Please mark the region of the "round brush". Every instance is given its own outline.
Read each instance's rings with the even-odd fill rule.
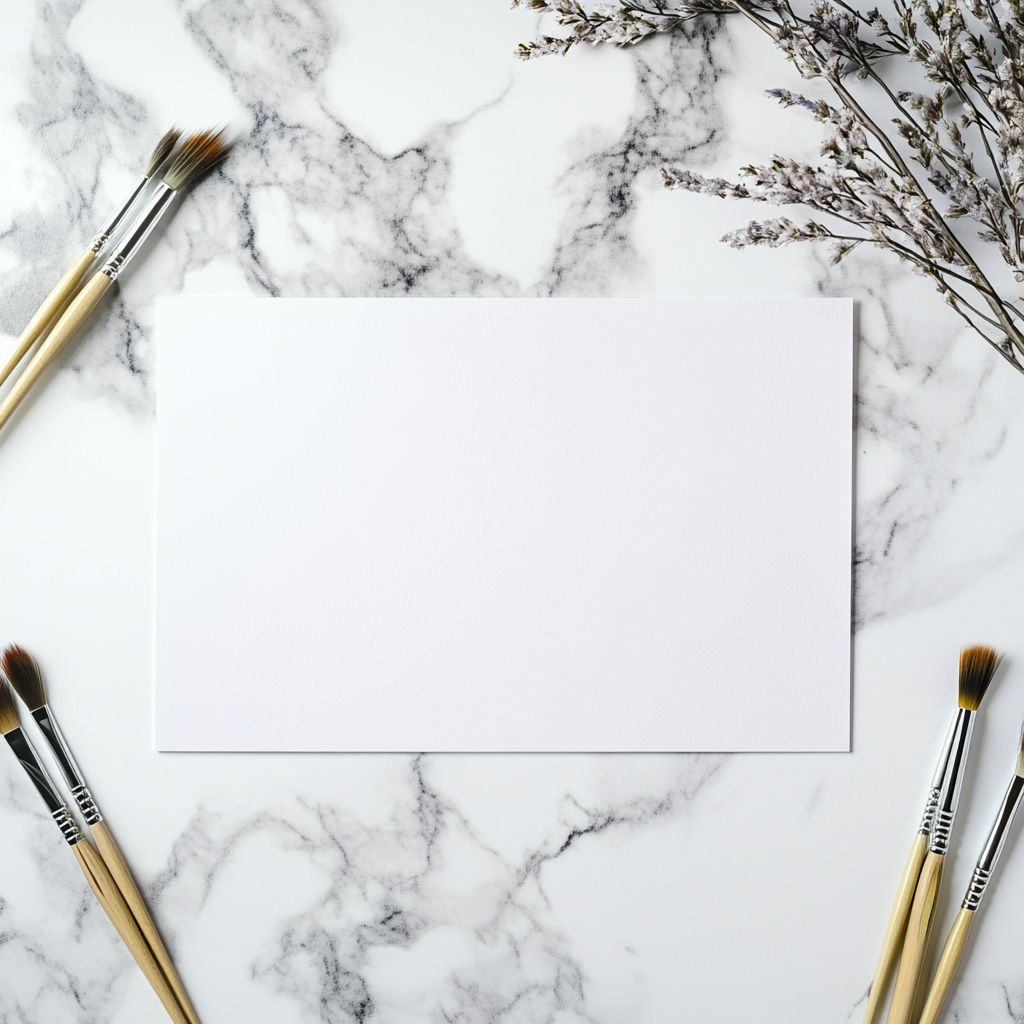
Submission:
[[[102,907],[151,984],[175,1024],[190,1024],[168,982],[143,936],[129,908],[100,855],[83,836],[22,729],[14,695],[6,681],[0,678],[0,731],[42,798],[50,813],[73,852],[80,867]]]
[[[908,921],[906,934],[887,1024],[909,1024],[913,1014],[921,974],[934,920],[945,857],[960,795],[976,715],[999,662],[999,655],[991,647],[975,646],[961,651],[958,708],[953,727],[946,772],[935,813],[926,856],[922,865]]]
[[[20,646],[10,645],[3,653],[0,665],[8,681],[28,708],[46,741],[65,781],[89,828],[100,854],[191,1024],[199,1024],[199,1020],[192,1006],[135,881],[89,790],[48,703],[42,678],[35,660]]]
[[[1005,842],[1007,834],[1024,794],[1024,729],[1022,731],[1014,773],[975,868],[960,910],[948,935],[918,1024],[934,1024],[960,961],[975,914],[984,896]]]
[[[4,382],[31,347],[53,321],[62,314],[76,293],[80,283],[95,259],[130,211],[152,178],[165,163],[176,145],[181,133],[173,126],[159,141],[151,154],[146,168],[123,200],[108,218],[85,251],[72,265],[44,301],[20,336],[12,352],[0,371],[0,386]]]
[[[188,138],[174,157],[149,201],[127,229],[112,251],[102,268],[94,274],[78,293],[54,326],[0,405],[0,428],[6,422],[40,375],[83,325],[109,288],[139,250],[156,225],[167,212],[176,196],[210,169],[226,155],[229,146],[224,139],[224,131],[199,133]]]

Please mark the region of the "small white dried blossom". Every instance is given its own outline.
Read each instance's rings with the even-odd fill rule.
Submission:
[[[751,221],[746,228],[727,233],[721,240],[735,248],[744,248],[750,245],[761,245],[776,248],[800,241],[809,241],[830,238],[831,234],[821,225],[812,221],[800,226],[785,218],[781,218],[762,222]]]
[[[673,5],[660,0],[652,0],[647,7],[627,3],[598,5],[589,12],[574,0],[511,0],[511,7],[524,7],[553,15],[559,25],[570,31],[562,38],[543,36],[537,41],[521,44],[515,54],[525,60],[554,53],[567,53],[573,46],[584,42],[593,45],[604,43],[620,46],[635,45],[651,35],[672,31],[698,16],[734,13],[735,7],[724,0],[681,0]]]

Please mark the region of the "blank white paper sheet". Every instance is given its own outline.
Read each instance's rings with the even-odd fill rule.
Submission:
[[[156,743],[164,751],[837,751],[849,750],[852,492],[852,303],[846,299],[710,298],[576,299],[286,299],[183,297],[157,303],[158,481],[156,620]]]

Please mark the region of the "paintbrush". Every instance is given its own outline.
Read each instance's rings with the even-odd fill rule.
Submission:
[[[890,974],[897,959],[927,848],[949,761],[957,719],[955,714],[949,726],[931,783],[919,827],[898,886],[896,897],[883,938],[882,947],[871,986],[863,1024],[872,1024],[887,989]],[[962,687],[959,699],[963,699]]]
[[[27,706],[45,739],[65,781],[87,824],[97,848],[183,1009],[192,1024],[199,1024],[199,1019],[191,1004],[134,879],[89,790],[48,703],[42,678],[35,660],[20,646],[10,645],[5,650],[0,661],[4,675]]]
[[[135,255],[181,191],[204,174],[225,156],[229,148],[222,131],[198,133],[189,137],[175,155],[149,201],[114,247],[103,267],[92,276],[75,297],[36,352],[0,405],[0,428],[6,422],[39,376],[77,332],[128,263]]]
[[[119,205],[108,218],[85,251],[72,265],[44,301],[20,336],[12,352],[0,372],[0,386],[6,380],[17,365],[50,324],[64,312],[76,293],[81,282],[94,260],[126,217],[152,178],[165,163],[176,145],[181,133],[173,126],[160,140],[152,152],[145,170]]]
[[[934,1024],[962,955],[974,916],[984,896],[1024,792],[1024,731],[1022,731],[1014,773],[975,868],[960,910],[948,935],[918,1024]]]
[[[0,679],[0,730],[39,793],[68,844],[100,904],[151,984],[175,1024],[190,1024],[102,858],[82,834],[20,726],[20,720],[13,692],[5,680]]]
[[[918,987],[936,911],[942,871],[961,790],[976,714],[999,662],[999,656],[991,647],[975,646],[963,650],[960,659],[958,710],[954,721],[947,765],[929,838],[928,850],[922,865],[908,921],[906,934],[887,1024],[909,1024],[914,1010]]]
[[[887,988],[889,978],[899,952],[922,866],[926,855],[929,838],[953,735],[952,726],[946,740],[929,794],[919,831],[916,835],[898,886],[896,897],[885,931],[881,951],[869,992],[868,1002],[864,1018],[864,1024],[872,1024]]]

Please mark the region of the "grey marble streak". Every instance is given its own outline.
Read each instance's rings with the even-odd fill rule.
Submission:
[[[468,1022],[590,1021],[585,972],[576,961],[544,894],[545,867],[556,859],[570,857],[603,835],[637,833],[686,812],[722,767],[725,757],[695,756],[662,757],[657,793],[609,794],[607,800],[584,802],[568,791],[543,840],[516,858],[501,855],[478,836],[470,820],[430,779],[434,756],[408,759],[387,823],[367,827],[341,807],[302,799],[230,814],[199,809],[171,852],[167,868],[143,886],[170,948],[176,950],[177,924],[187,922],[192,934],[214,924],[206,910],[248,849],[259,843],[263,862],[273,859],[267,850],[298,856],[308,871],[327,880],[314,901],[299,901],[274,928],[254,937],[257,953],[250,966],[252,981],[297,1003],[300,1019],[340,1023],[403,1018],[402,993],[365,976],[374,953],[392,947],[410,950],[428,936],[456,928],[462,939],[457,949],[440,949],[452,962],[432,965],[444,980],[429,996],[429,1020]],[[0,1022],[44,1023],[104,1021],[117,1004],[130,962],[82,880],[52,822],[33,808],[34,793],[3,758],[4,809],[31,820],[31,853],[40,869],[48,898],[47,922],[20,927],[0,901]],[[619,772],[628,778],[632,766],[652,759],[622,757]],[[256,882],[253,899],[276,881],[267,877]],[[418,953],[405,967],[416,974]]]
[[[132,960],[90,890],[73,855],[21,769],[4,748],[0,762],[0,811],[4,818],[4,842],[21,844],[28,862],[33,865],[46,898],[46,914],[26,922],[14,907],[18,893],[0,890],[0,1020],[5,1024],[55,1024],[59,1021],[95,1021],[108,1019],[121,1000]]]
[[[239,145],[217,180],[191,203],[196,215],[185,229],[193,265],[214,254],[202,244],[214,238],[229,241],[220,254],[238,260],[254,290],[272,295],[502,294],[510,285],[480,271],[463,256],[444,199],[449,170],[446,148],[453,126],[443,124],[417,146],[389,159],[380,155],[327,112],[319,80],[328,63],[334,38],[330,11],[315,2],[253,6],[231,0],[215,0],[184,16],[200,51],[214,62],[252,118],[254,129]],[[293,245],[277,253],[262,240],[257,209],[272,195],[283,199],[288,211],[285,227]],[[316,238],[307,225],[316,222]]]
[[[108,210],[96,208],[102,166],[112,159],[141,171],[148,156],[144,141],[155,136],[142,102],[94,78],[78,54],[67,44],[67,26],[79,5],[72,3],[49,4],[39,3],[29,67],[28,94],[34,98],[18,107],[18,121],[46,161],[45,193],[52,199],[48,208],[20,210],[0,235],[0,245],[17,259],[16,267],[0,281],[0,329],[17,337],[53,284],[91,240]],[[103,334],[102,358],[108,369],[103,377],[126,383],[99,387],[137,407],[146,384],[137,358],[141,331],[131,312],[119,301],[103,318],[98,334]]]
[[[295,998],[309,1018],[342,1023],[389,1018],[399,1007],[376,1006],[381,995],[361,973],[374,952],[387,947],[412,948],[429,933],[453,927],[471,947],[471,957],[455,956],[440,987],[430,995],[432,1021],[468,1022],[499,1020],[525,1024],[539,1020],[589,1021],[584,975],[548,909],[543,892],[544,867],[602,833],[639,831],[686,809],[722,766],[723,757],[685,756],[672,760],[663,792],[587,807],[566,795],[567,819],[553,823],[545,842],[512,862],[479,839],[470,821],[431,781],[430,757],[411,760],[404,790],[387,825],[367,828],[337,806],[297,803],[282,811],[230,818],[201,812],[175,846],[170,867],[156,882],[152,891],[202,925],[204,904],[239,847],[261,836],[286,849],[303,851],[328,879],[326,893],[315,903],[296,910],[253,966],[254,977],[272,990]],[[477,884],[459,884],[462,871],[482,880]],[[362,907],[353,921],[351,906]]]
[[[886,619],[950,598],[1000,563],[1001,555],[937,568],[921,551],[965,480],[980,471],[1002,451],[1013,409],[993,396],[993,375],[1006,374],[993,357],[977,358],[982,341],[963,329],[957,316],[944,305],[926,280],[887,259],[851,259],[836,268],[822,266],[818,283],[822,294],[859,296],[860,317],[857,406],[858,457],[869,439],[884,444],[899,463],[881,492],[857,496],[855,550],[855,626]],[[972,357],[958,360],[964,348]]]
[[[708,19],[688,25],[685,31],[654,39],[634,51],[638,85],[636,104],[622,135],[613,146],[586,154],[574,164],[562,186],[574,198],[548,268],[533,292],[540,295],[607,295],[612,275],[642,276],[644,259],[632,240],[631,229],[636,210],[638,186],[662,167],[675,162],[698,166],[711,159],[724,132],[714,88],[722,72],[713,44],[721,29],[719,21]]]

